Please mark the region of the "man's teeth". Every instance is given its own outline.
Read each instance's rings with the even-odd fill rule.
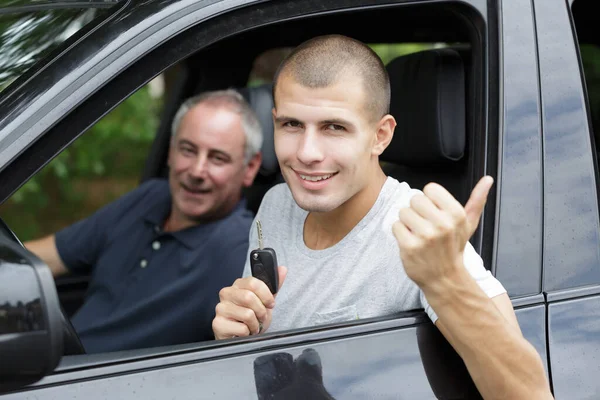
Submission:
[[[320,176],[308,176],[300,174],[300,177],[304,180],[312,181],[314,182],[330,178],[333,174],[324,175]]]

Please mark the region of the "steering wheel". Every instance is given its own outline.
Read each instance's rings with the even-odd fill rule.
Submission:
[[[63,308],[60,304],[63,333],[63,356],[70,355],[77,355],[86,354],[85,349],[82,344],[77,333],[74,328]]]

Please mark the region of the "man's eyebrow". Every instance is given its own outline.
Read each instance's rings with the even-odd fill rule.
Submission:
[[[347,126],[354,127],[353,123],[347,120],[339,118],[334,118],[332,119],[328,119],[320,121],[319,122],[320,125],[325,125],[334,124],[343,125]],[[281,123],[285,122],[294,121],[303,122],[296,118],[283,115],[275,118],[275,123]]]
[[[339,118],[335,118],[333,119],[329,119],[321,121],[320,120],[320,124],[325,125],[333,124],[340,125],[350,126],[354,126],[355,125],[351,122],[347,120]]]
[[[216,149],[211,149],[210,152],[211,154],[216,155],[220,155],[230,160],[232,158],[230,154],[222,150]]]
[[[178,142],[179,145],[187,145],[191,146],[195,148],[197,148],[197,146],[192,142],[186,139],[180,139]]]
[[[293,121],[297,121],[300,122],[297,118],[285,116],[286,115],[282,115],[275,118],[275,122],[278,123]]]

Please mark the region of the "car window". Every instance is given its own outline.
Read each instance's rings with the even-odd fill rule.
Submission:
[[[162,96],[153,97],[154,85],[159,86],[160,78],[131,95],[119,106],[75,141],[22,188],[0,209],[0,213],[22,240],[53,232],[68,223],[79,219],[137,185],[137,179],[145,152],[147,152],[158,124],[168,126],[168,119],[158,121],[156,116],[166,98]],[[80,107],[84,108],[90,103],[110,108],[133,90],[136,83],[162,72],[155,65],[170,65],[183,59],[176,51],[192,53],[199,62],[190,62],[190,76],[213,89],[256,85],[271,80],[277,65],[297,40],[288,40],[289,43],[276,43],[273,48],[281,50],[267,56],[266,66],[256,61],[250,77],[237,71],[241,62],[236,55],[244,50],[243,41],[229,40],[227,46],[218,42],[209,49],[221,57],[210,57],[201,49],[197,38],[186,32],[186,37],[176,46],[169,42],[156,46],[156,50],[138,61],[113,82],[109,82]],[[386,63],[397,57],[443,45],[437,43],[453,43],[476,36],[461,35],[462,31],[449,24],[448,30],[435,31],[431,26],[424,28],[414,38],[410,29],[403,33],[414,39],[428,39],[421,43],[387,37],[394,29],[378,34],[376,40],[367,40]],[[485,99],[479,98],[483,84],[481,71],[474,71],[473,65],[483,65],[480,50],[475,61],[464,59],[466,74],[474,83],[467,92],[468,115],[484,115]],[[482,162],[476,156],[485,152],[474,151],[472,156],[465,159],[456,176],[456,182],[465,183],[469,179],[466,173]],[[267,27],[244,33],[244,40],[259,42],[274,36]],[[48,136],[55,136],[76,119],[78,108],[50,130]],[[468,120],[466,129],[470,132],[484,131],[479,121],[474,117]],[[347,23],[341,15],[336,22],[340,31],[342,26],[359,26]],[[470,146],[477,147],[481,145],[482,139],[470,136]],[[184,89],[199,87],[198,82],[181,82]],[[27,210],[28,203],[42,213],[39,217]],[[290,32],[301,32],[298,26],[306,26],[303,21],[290,28]],[[175,110],[179,104],[171,102],[164,106]],[[50,196],[62,196],[63,187],[67,190],[64,198]],[[357,12],[353,18],[360,19],[363,15]],[[81,112],[81,118],[94,118]],[[61,208],[66,198],[63,212],[53,207]],[[325,22],[313,26],[328,26]],[[139,115],[146,116],[144,120],[137,119]],[[202,34],[212,41],[211,35]],[[163,149],[168,142],[161,142]],[[119,92],[115,96],[110,91]]]
[[[69,147],[48,164],[0,206],[0,215],[23,242],[51,234],[91,214],[98,209],[138,186],[141,172],[158,126],[164,90],[163,74],[141,88],[93,126]]]
[[[69,7],[67,2],[55,3],[47,1],[34,2],[19,0],[5,2],[0,8],[0,93],[16,78],[21,75],[33,65],[95,18],[106,9],[116,4],[117,0],[78,2],[79,7]]]

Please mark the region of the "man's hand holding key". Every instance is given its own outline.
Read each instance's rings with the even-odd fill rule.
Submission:
[[[238,278],[231,287],[224,288],[219,292],[220,301],[216,307],[216,316],[212,323],[213,331],[217,340],[246,336],[259,333],[269,328],[272,316],[272,311],[275,306],[275,297],[264,282],[254,277]],[[287,271],[287,267],[279,266],[279,288],[283,284]]]
[[[275,294],[283,284],[287,271],[286,267],[279,266],[275,269],[277,262],[275,252],[272,248],[264,248],[260,221],[256,220],[259,248],[252,251],[250,257],[251,269],[254,276],[238,279],[234,282],[233,286],[222,289],[219,294],[220,301],[216,308],[216,316],[213,322],[213,330],[216,340],[258,334],[268,329],[272,318],[272,310],[275,305]]]

